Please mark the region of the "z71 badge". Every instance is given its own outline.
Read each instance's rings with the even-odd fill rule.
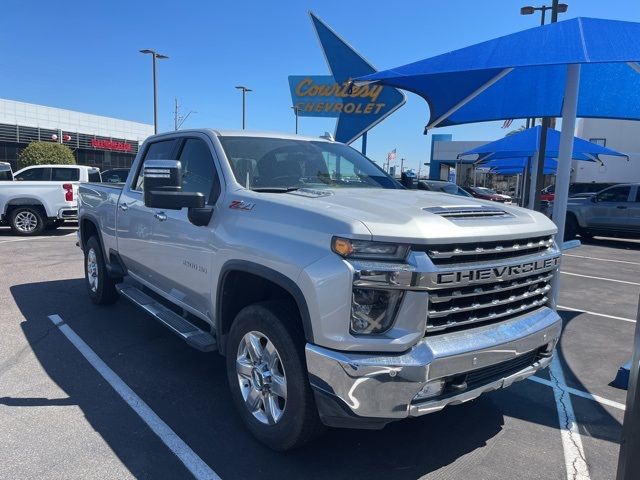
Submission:
[[[237,200],[233,200],[229,205],[230,210],[231,209],[235,209],[249,211],[253,209],[255,205],[256,204]]]

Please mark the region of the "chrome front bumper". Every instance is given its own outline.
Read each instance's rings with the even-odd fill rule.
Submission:
[[[342,423],[336,416],[351,417],[348,426],[356,426],[359,419],[364,421],[378,419],[388,421],[421,415],[440,410],[448,405],[462,403],[477,397],[484,392],[504,387],[529,376],[549,364],[552,352],[561,334],[561,320],[555,311],[545,307],[534,312],[498,323],[425,337],[406,353],[379,355],[364,353],[339,352],[310,344],[306,344],[306,359],[310,381],[316,392],[321,416],[326,424],[338,426]],[[416,396],[428,382],[453,377],[508,361],[541,348],[546,354],[515,372],[462,391],[433,397],[416,401]]]

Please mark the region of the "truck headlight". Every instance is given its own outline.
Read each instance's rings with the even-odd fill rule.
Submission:
[[[408,245],[380,242],[360,240],[355,240],[338,237],[333,237],[332,242],[332,250],[338,254],[345,258],[384,260],[393,260],[400,261],[405,259],[409,249]]]
[[[359,288],[354,288],[352,296],[351,322],[350,329],[351,333],[356,334],[376,334],[383,333],[390,329],[394,321],[403,293],[401,290],[390,290]]]

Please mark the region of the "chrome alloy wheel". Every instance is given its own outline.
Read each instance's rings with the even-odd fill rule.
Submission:
[[[285,371],[278,352],[272,342],[263,333],[252,331],[244,335],[239,344],[236,361],[236,372],[242,396],[248,409],[260,423],[271,425],[275,424],[281,419],[286,407],[287,389]]]
[[[92,292],[97,292],[98,286],[98,266],[95,249],[91,248],[87,254],[86,270],[89,286]]]
[[[14,222],[15,228],[19,231],[23,233],[30,233],[37,229],[38,223],[38,218],[33,212],[29,211],[21,211],[15,215]]]

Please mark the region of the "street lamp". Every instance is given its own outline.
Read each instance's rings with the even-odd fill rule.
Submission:
[[[527,200],[527,194],[529,194],[529,202],[534,210],[540,210],[541,206],[541,190],[543,185],[544,167],[544,162],[546,149],[547,133],[547,129],[555,126],[555,119],[544,117],[541,123],[541,133],[538,151],[538,161],[537,170],[534,178],[535,184],[532,183],[531,188],[527,189],[523,192],[523,198]],[[520,8],[521,15],[529,15],[534,14],[536,10],[541,12],[541,25],[545,25],[545,15],[547,10],[551,10],[551,23],[557,22],[558,13],[565,13],[568,9],[568,5],[564,3],[559,3],[559,0],[552,0],[552,6],[543,5],[539,7],[527,6]],[[535,118],[531,119],[527,119],[527,129],[530,126],[535,126]]]
[[[154,133],[157,134],[158,133],[157,110],[157,91],[156,68],[156,59],[168,59],[169,57],[165,55],[157,53],[156,51],[149,49],[141,49],[140,53],[152,55],[153,83],[153,91],[154,113]]]
[[[541,7],[525,6],[520,9],[520,15],[531,15],[535,13],[535,11],[541,11],[541,25],[545,25],[545,15],[547,10],[552,10],[552,23],[557,22],[557,13],[565,13],[568,9],[568,5],[563,3],[558,3],[557,0],[554,0],[552,6],[541,5]]]
[[[235,88],[242,91],[242,128],[244,131],[245,127],[245,113],[246,103],[245,96],[246,98],[246,93],[251,91],[253,90],[245,86],[236,86]]]
[[[299,112],[303,111],[302,110],[298,105],[295,105],[291,107],[294,111],[295,119],[295,133],[298,134],[298,124]]]

